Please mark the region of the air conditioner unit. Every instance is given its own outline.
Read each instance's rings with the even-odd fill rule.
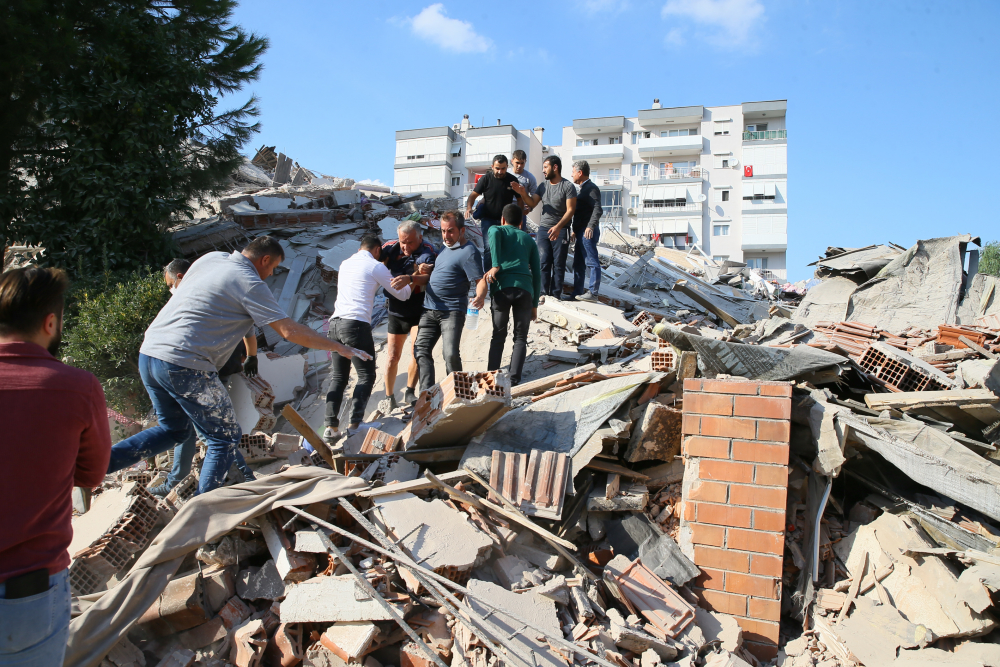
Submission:
[[[628,208],[627,210],[627,214],[630,216],[635,216],[636,214],[636,212],[634,208]]]

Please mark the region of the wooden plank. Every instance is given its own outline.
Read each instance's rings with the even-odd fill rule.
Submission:
[[[375,497],[403,492],[411,492],[421,490],[426,490],[435,488],[437,484],[425,479],[418,479],[411,481],[393,484],[367,490],[358,493],[358,497]],[[453,483],[465,480],[469,478],[468,472],[464,470],[459,470],[441,474],[437,478],[444,482]]]
[[[554,387],[560,381],[590,371],[595,371],[597,367],[595,363],[589,363],[561,374],[555,374],[528,382],[520,384],[512,388],[511,393],[512,398],[518,398],[546,391]]]
[[[304,255],[298,255],[292,262],[289,274],[285,281],[280,294],[277,300],[279,306],[284,313],[289,314],[289,310],[292,304],[292,300],[296,295],[298,286],[309,258]]]
[[[902,392],[890,394],[866,394],[865,399],[866,404],[874,410],[893,409],[905,410],[924,407],[976,405],[987,404],[995,404],[1000,402],[1000,398],[988,390],[978,389]]]
[[[997,355],[987,350],[963,335],[959,335],[958,340],[985,357],[993,360],[997,359]]]
[[[323,440],[290,404],[286,404],[282,410],[282,414],[286,419],[310,444],[321,456],[328,465],[334,470],[338,470],[335,460],[330,449]]]

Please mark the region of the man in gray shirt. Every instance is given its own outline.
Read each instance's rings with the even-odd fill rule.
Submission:
[[[242,433],[230,398],[218,376],[218,371],[226,362],[239,339],[247,336],[252,326],[271,326],[281,337],[305,347],[333,351],[345,357],[371,358],[368,354],[331,340],[292,320],[281,310],[265,281],[284,258],[284,251],[275,238],[264,236],[254,240],[240,253],[213,252],[201,257],[191,266],[177,290],[148,328],[140,350],[139,371],[158,418],[158,425],[113,445],[108,473],[114,472],[164,451],[189,438],[193,428],[208,448],[201,471],[198,492],[202,494],[221,485],[233,461]]]
[[[528,195],[532,195],[536,194],[537,188],[537,181],[533,174],[525,169],[526,161],[527,157],[525,151],[518,149],[512,152],[511,163],[512,173],[521,185],[527,191]],[[522,200],[522,211],[525,217],[532,209],[526,200]],[[523,228],[526,217],[522,219],[521,227]]]
[[[543,208],[536,240],[539,251],[542,280],[542,295],[552,295],[562,299],[563,286],[568,249],[569,231],[568,227],[574,216],[577,194],[574,184],[561,176],[561,159],[557,156],[552,155],[543,160],[543,176],[545,180],[539,185],[535,194],[529,194],[521,184],[512,187],[515,191],[532,209],[541,202]]]

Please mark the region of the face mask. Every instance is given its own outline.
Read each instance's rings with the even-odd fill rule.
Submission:
[[[443,242],[446,247],[450,249],[456,249],[460,247],[461,243],[457,241],[453,244],[448,244],[447,242]]]
[[[177,293],[177,288],[176,286],[172,286],[168,288],[170,289],[169,290],[172,295]]]

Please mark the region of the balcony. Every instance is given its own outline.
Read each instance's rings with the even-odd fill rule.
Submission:
[[[778,250],[787,250],[787,234],[779,232],[761,233],[747,233],[745,230],[741,238],[741,246],[743,251]]]
[[[638,110],[638,123],[644,128],[673,124],[675,126],[683,124],[700,123],[704,115],[704,106],[691,106],[689,107],[680,107]]]
[[[624,130],[625,124],[625,120],[624,116],[615,116],[611,117],[604,117],[573,120],[573,129],[577,135],[592,133],[614,133],[621,134]]]
[[[603,174],[592,171],[589,178],[599,187],[603,189],[614,190],[619,190],[631,187],[631,182],[629,178],[624,178],[619,174]]]
[[[471,153],[466,156],[465,161],[465,167],[476,172],[485,172],[492,166],[493,158],[498,154],[494,152],[481,153]],[[507,156],[509,162],[512,151],[508,151],[502,154]]]
[[[770,130],[766,131],[743,132],[742,140],[745,142],[750,141],[787,140],[787,130]]]
[[[689,180],[700,180],[708,178],[708,171],[702,167],[698,166],[694,167],[670,167],[663,169],[656,167],[649,169],[648,174],[643,174],[640,179],[640,185],[647,185],[663,183],[675,181],[685,182]]]
[[[636,214],[643,217],[685,216],[690,217],[694,215],[701,215],[703,208],[703,203],[699,202],[688,202],[684,204],[643,205],[636,209]]]
[[[393,185],[392,192],[396,194],[411,194],[418,193],[444,197],[449,195],[450,188],[442,182],[434,183],[411,184],[403,185]]]
[[[640,139],[638,143],[638,151],[641,157],[665,157],[691,155],[698,155],[702,153],[703,139],[702,135],[691,135],[687,136],[655,137]]]
[[[624,156],[624,144],[603,144],[605,145],[578,146],[574,147],[572,155],[574,161],[582,159],[587,161],[591,164],[601,164],[622,163]]]
[[[398,169],[403,168],[409,168],[435,166],[451,166],[451,155],[448,153],[430,153],[410,156],[395,156],[394,168]]]

